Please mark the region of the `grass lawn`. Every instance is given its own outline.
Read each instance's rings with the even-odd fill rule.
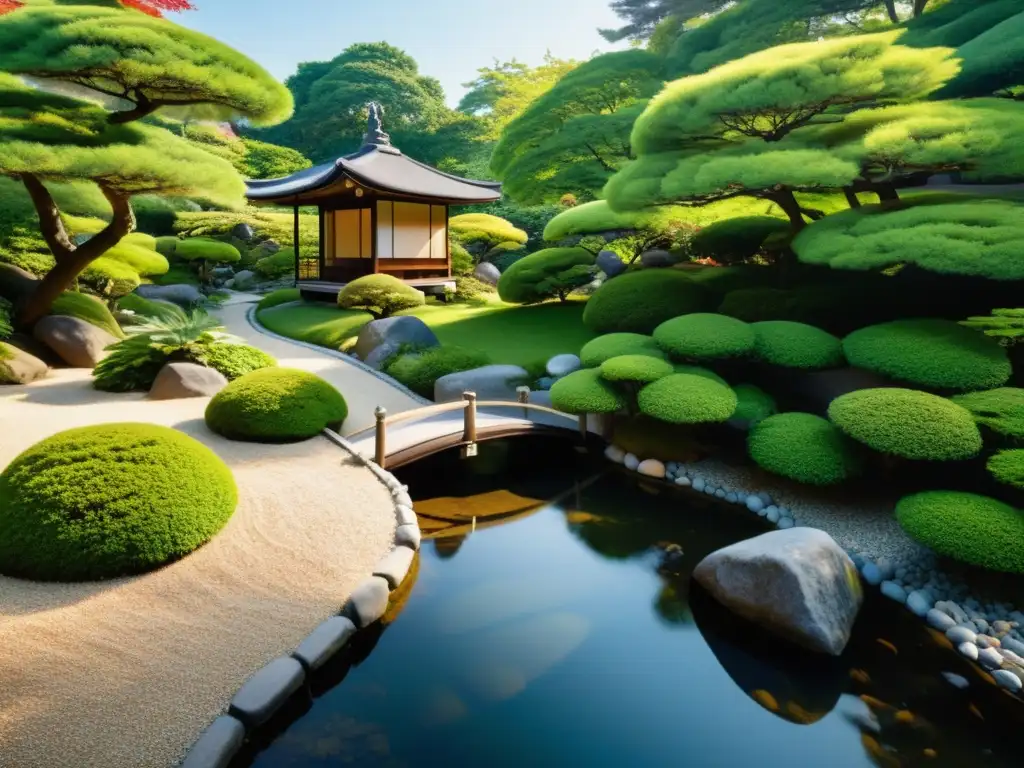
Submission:
[[[566,304],[546,304],[522,307],[495,302],[487,305],[432,304],[404,313],[418,317],[431,327],[443,345],[458,346],[486,352],[494,363],[528,366],[544,362],[555,354],[567,352],[575,353],[595,335],[582,324],[583,301],[572,301]],[[367,313],[340,309],[327,304],[305,303],[300,306],[283,306],[261,311],[258,318],[268,329],[285,336],[336,349],[357,335],[359,330],[371,318]]]

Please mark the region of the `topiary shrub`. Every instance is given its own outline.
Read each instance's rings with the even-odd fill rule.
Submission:
[[[91,295],[74,292],[64,292],[51,305],[50,314],[54,315],[74,317],[89,323],[105,331],[118,338],[123,338],[125,334],[108,308],[102,301]]]
[[[189,357],[189,361],[217,370],[230,381],[257,370],[276,366],[277,362],[275,358],[259,349],[248,345],[228,343],[216,343],[194,349]]]
[[[709,298],[706,291],[687,277],[682,271],[669,269],[631,271],[606,282],[588,299],[583,315],[584,324],[596,333],[628,332],[648,335],[661,323],[680,315],[700,311],[708,307]]]
[[[502,273],[497,286],[500,298],[505,302],[521,304],[536,303],[555,297],[564,302],[572,291],[592,281],[595,271],[593,254],[581,248],[550,248],[528,255],[512,264]]]
[[[104,253],[103,258],[111,259],[122,263],[131,268],[141,276],[156,276],[165,274],[169,268],[169,264],[167,258],[156,251],[139,245],[123,241]]]
[[[827,420],[808,413],[791,412],[769,416],[754,426],[748,437],[748,451],[755,463],[765,470],[802,483],[821,486],[839,483],[859,473],[862,463],[856,444],[838,428]]]
[[[738,403],[737,398],[732,389],[704,376],[689,374],[673,374],[643,388],[638,397],[638,404],[641,412],[659,420],[675,424],[690,424],[724,422],[734,414]]]
[[[574,372],[556,381],[552,386],[550,392],[552,406],[556,409],[568,414],[614,413],[623,409],[628,405],[624,395],[611,384],[602,378],[600,369],[586,368]]]
[[[450,240],[449,245],[449,251],[451,262],[451,267],[453,275],[472,275],[475,265],[473,257],[461,244],[454,240]]]
[[[791,227],[785,220],[767,216],[741,216],[714,222],[700,229],[691,240],[690,246],[695,255],[702,258],[711,258],[721,264],[735,264],[750,260],[760,252],[765,242],[771,235],[788,233]]]
[[[347,284],[338,294],[338,305],[345,309],[358,309],[367,311],[377,318],[388,317],[400,311],[425,305],[425,297],[423,293],[392,276],[383,274],[375,274],[359,278]]]
[[[1007,484],[1019,489],[1024,489],[1024,449],[1009,449],[997,453],[990,457],[986,465],[987,469],[994,479],[1001,483]]]
[[[147,571],[184,556],[206,542],[224,526],[237,505],[237,490],[230,470],[209,448],[181,432],[158,425],[119,423],[69,429],[45,439],[17,456],[0,475],[0,572],[10,576],[51,581],[104,579]]]
[[[456,346],[442,346],[403,354],[384,366],[384,372],[391,376],[416,393],[428,399],[433,399],[435,382],[440,378],[450,374],[482,367],[490,364],[490,359],[485,353]]]
[[[732,417],[733,420],[744,422],[746,426],[752,426],[777,413],[777,404],[771,396],[753,384],[739,384],[733,388],[738,400],[737,408]]]
[[[268,279],[278,279],[295,273],[295,254],[293,249],[287,248],[282,249],[255,262],[254,269],[261,276]]]
[[[625,355],[643,355],[661,359],[665,359],[666,355],[660,350],[652,337],[646,335],[631,333],[609,333],[591,340],[580,351],[581,364],[588,369],[599,366],[609,359]]]
[[[995,389],[958,395],[951,398],[954,402],[970,411],[977,424],[985,426],[1000,435],[1017,440],[1024,440],[1024,389],[1011,387],[1003,387]]]
[[[178,241],[173,255],[176,259],[195,263],[199,265],[200,278],[205,281],[209,280],[211,266],[215,264],[229,264],[238,263],[241,259],[241,255],[237,248],[227,243],[203,237],[194,237]]]
[[[468,213],[451,217],[449,221],[449,230],[453,238],[463,245],[473,247],[482,253],[500,243],[509,242],[522,246],[527,243],[528,234],[503,218],[491,214],[481,213]]]
[[[981,436],[970,412],[947,399],[921,391],[893,388],[875,388],[854,391],[834,399],[828,407],[828,417],[847,435],[879,452],[908,459],[936,461],[946,461],[968,459],[978,454],[982,446]]]
[[[1024,513],[998,500],[966,492],[936,490],[918,493],[902,498],[896,505],[896,519],[910,537],[940,554],[965,563],[996,571],[1012,573],[1024,573]]]
[[[274,291],[264,296],[257,305],[258,311],[301,300],[301,293],[299,288],[282,288]]]
[[[173,321],[182,319],[186,317],[185,312],[178,306],[168,302],[150,300],[142,297],[137,294],[133,293],[119,299],[116,306],[120,309],[130,311],[139,317],[145,319],[153,319]]]
[[[745,357],[753,351],[755,343],[755,333],[749,324],[724,315],[705,313],[693,313],[669,320],[659,325],[654,331],[653,337],[660,348],[673,358],[695,360],[716,360]]]
[[[162,236],[156,238],[156,249],[158,253],[168,258],[172,257],[176,252],[177,245],[181,242],[177,236]]]
[[[96,293],[111,298],[117,298],[133,292],[141,283],[141,279],[137,271],[130,266],[120,261],[105,257],[99,257],[90,263],[79,275],[79,281]]]
[[[913,319],[894,321],[864,328],[850,334],[843,342],[843,349],[851,365],[886,375],[896,380],[934,389],[958,391],[984,390],[1000,386],[1009,379],[1012,369],[1006,350],[995,340],[952,321],[937,319]]]
[[[328,427],[340,427],[349,411],[342,395],[330,383],[315,375],[298,369],[270,367],[246,374],[230,383],[212,398],[206,409],[205,418],[207,426],[216,433],[233,440],[266,443],[284,443],[300,441],[314,437]]]
[[[845,360],[841,341],[836,337],[816,327],[802,323],[787,321],[765,321],[751,324],[755,334],[754,354],[763,362],[778,366],[808,370],[816,370],[842,366]]]
[[[599,368],[601,377],[608,381],[646,384],[651,383],[675,372],[671,363],[657,358],[644,355],[623,355],[606,360]]]

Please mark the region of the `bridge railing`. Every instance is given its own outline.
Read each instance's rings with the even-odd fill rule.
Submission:
[[[587,418],[585,414],[573,416],[545,406],[529,403],[528,398],[530,391],[528,387],[518,387],[517,392],[517,401],[479,401],[475,392],[469,391],[464,392],[462,401],[439,404],[402,412],[389,416],[385,408],[377,406],[375,410],[375,425],[346,436],[350,441],[374,430],[375,436],[374,461],[382,468],[386,466],[387,452],[387,428],[401,422],[421,420],[446,413],[463,411],[463,430],[462,441],[467,447],[470,455],[474,455],[477,441],[477,409],[481,407],[523,409],[523,418],[529,420],[531,413],[544,413],[575,422],[583,439],[587,437]]]

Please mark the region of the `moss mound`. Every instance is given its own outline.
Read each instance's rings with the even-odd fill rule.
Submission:
[[[166,257],[170,257],[174,255],[178,244],[180,241],[178,237],[174,236],[161,236],[156,238],[156,251]]]
[[[344,309],[363,309],[378,317],[387,317],[397,312],[421,306],[425,303],[425,294],[391,275],[375,274],[359,278],[349,283],[338,293],[338,305]]]
[[[986,468],[994,479],[1001,483],[1009,485],[1019,489],[1024,489],[1024,449],[1010,449],[996,453],[987,461]]]
[[[1024,439],[1024,389],[1012,387],[1003,387],[990,390],[969,393],[952,397],[952,401],[970,411],[977,423],[986,427],[1003,436],[1015,439]]]
[[[600,372],[603,379],[614,382],[628,382],[651,383],[675,372],[671,363],[657,358],[644,355],[624,355],[609,359],[600,365]]]
[[[552,385],[550,392],[552,404],[555,409],[572,414],[603,413],[613,413],[625,408],[627,404],[625,397],[610,384],[601,377],[600,369],[581,369],[561,378]]]
[[[811,370],[816,370],[841,366],[844,362],[844,355],[840,339],[816,327],[802,323],[781,320],[757,322],[751,325],[756,337],[754,351],[756,356],[767,363],[784,367]]]
[[[301,300],[301,293],[299,288],[285,288],[276,290],[264,296],[257,305],[257,310],[262,310],[272,308],[282,304],[289,303]]]
[[[737,397],[732,389],[709,378],[699,375],[675,373],[645,387],[638,396],[638,402],[641,412],[660,421],[676,424],[690,424],[724,422],[734,414],[738,403]]]
[[[1012,372],[1006,351],[996,340],[951,321],[936,319],[914,319],[895,321],[868,327],[851,333],[843,342],[843,349],[851,365],[873,371],[901,381],[932,389],[949,390],[961,392],[999,387],[1008,380]]]
[[[596,338],[584,345],[580,352],[581,364],[587,368],[598,367],[606,361],[615,357],[627,355],[633,356],[642,355],[661,359],[665,359],[666,355],[660,350],[652,337],[647,335],[632,333],[610,333]]]
[[[945,491],[927,491],[905,497],[896,504],[896,518],[908,535],[942,555],[973,565],[992,570],[1013,573],[1024,573],[1024,513],[995,499],[965,492]]]
[[[0,572],[7,575],[42,580],[66,581],[100,579],[147,571],[185,555],[205,543],[224,526],[236,507],[237,493],[231,471],[211,450],[192,438],[170,428],[155,425],[122,423],[70,429],[41,441],[16,457],[0,476]]]
[[[248,345],[223,343],[213,343],[199,348],[192,357],[192,361],[214,369],[223,374],[230,382],[254,371],[276,366],[276,359],[259,349]]]
[[[660,348],[675,359],[714,360],[744,357],[751,353],[755,344],[755,331],[745,322],[723,315],[708,313],[693,313],[669,320],[661,324],[654,330],[653,337]]]
[[[777,404],[771,396],[755,385],[749,384],[740,384],[734,387],[738,402],[736,410],[731,419],[744,421],[752,426],[777,413]]]
[[[241,255],[238,249],[228,243],[201,237],[194,237],[178,241],[174,250],[174,257],[181,260],[190,261],[199,261],[221,263],[235,263],[241,261]]]
[[[968,459],[978,454],[982,446],[981,435],[969,411],[949,400],[921,391],[893,388],[875,388],[851,392],[834,399],[828,409],[829,418],[847,435],[877,451],[907,459],[941,461]]]
[[[701,311],[709,306],[709,297],[706,290],[691,280],[682,271],[667,269],[653,269],[626,273],[606,282],[588,301],[583,316],[584,324],[596,333],[626,332],[648,334],[665,321],[685,313]]]
[[[769,416],[754,427],[748,437],[748,449],[751,457],[762,469],[803,483],[821,486],[839,483],[859,473],[861,464],[856,445],[833,424],[827,420],[811,414],[793,412]]]
[[[74,292],[64,292],[53,303],[50,310],[50,315],[71,316],[89,323],[106,331],[117,338],[124,338],[124,333],[107,307],[102,301],[91,295]]]
[[[252,442],[275,443],[294,442],[314,437],[327,427],[340,425],[348,415],[347,405],[341,394],[325,380],[308,372],[295,369],[274,367],[255,371],[240,377],[216,394],[207,406],[205,417],[207,426],[215,432],[229,439]]]
[[[490,364],[490,358],[483,352],[456,346],[442,346],[400,356],[385,366],[385,372],[416,393],[428,399],[433,399],[436,380],[444,376],[485,366]]]

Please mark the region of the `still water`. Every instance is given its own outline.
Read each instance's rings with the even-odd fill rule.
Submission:
[[[940,645],[941,641],[896,606],[871,598],[859,618],[854,639],[841,660],[814,659],[773,642],[728,614],[689,579],[693,566],[714,549],[767,530],[759,518],[669,491],[646,490],[559,440],[522,438],[482,445],[479,458],[462,460],[452,453],[435,457],[396,472],[410,487],[426,537],[409,579],[396,594],[382,626],[367,631],[313,680],[307,696],[283,714],[236,762],[266,768],[337,766],[632,766],[861,768],[865,766],[1020,766],[1020,713],[1010,699]],[[966,677],[970,687],[961,691],[941,676],[943,670]]]

